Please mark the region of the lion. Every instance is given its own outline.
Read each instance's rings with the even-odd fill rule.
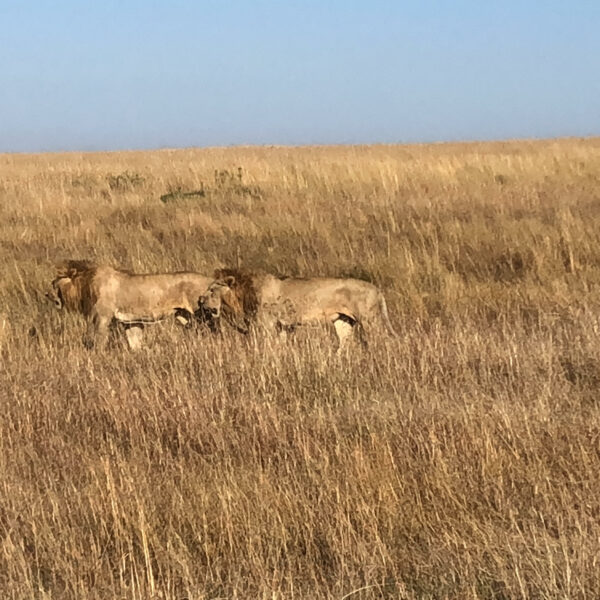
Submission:
[[[52,282],[51,289],[46,295],[57,308],[82,313],[89,322],[83,344],[91,348],[95,343],[102,348],[106,345],[110,324],[117,323],[123,325],[129,346],[134,349],[141,345],[141,332],[146,324],[153,323],[175,316],[180,323],[190,325],[194,316],[198,318],[202,315],[197,309],[197,298],[210,284],[212,278],[193,272],[184,272],[149,274],[136,274],[108,266],[98,265],[89,261],[69,260],[59,266],[57,275]]]
[[[264,326],[282,331],[291,331],[301,325],[322,323],[333,324],[338,340],[337,353],[341,352],[349,336],[356,332],[362,344],[366,344],[365,330],[370,330],[377,324],[382,325],[393,337],[397,335],[390,321],[384,296],[376,286],[365,281],[347,278],[281,278],[268,274],[254,274],[234,269],[216,269],[215,277],[204,294],[199,299],[199,305],[215,319],[219,319],[222,314],[244,324],[246,331],[252,323],[259,323]]]

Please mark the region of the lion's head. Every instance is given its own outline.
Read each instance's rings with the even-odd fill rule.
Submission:
[[[91,283],[97,267],[89,261],[71,260],[57,265],[57,275],[51,284],[50,289],[45,295],[54,305],[59,310],[65,308],[66,310],[88,314],[95,301],[91,287]]]
[[[52,282],[50,288],[45,295],[48,300],[51,301],[57,310],[61,310],[66,307],[67,301],[73,296],[70,292],[73,284],[70,278],[66,277],[57,277]],[[69,306],[68,308],[72,310],[75,307]]]
[[[217,269],[214,274],[215,279],[210,285],[206,293],[198,299],[200,306],[216,320],[223,315],[239,329],[241,320],[246,327],[250,321],[256,314],[258,306],[258,300],[252,274],[235,269]]]

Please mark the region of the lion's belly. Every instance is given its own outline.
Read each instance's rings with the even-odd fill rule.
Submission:
[[[117,320],[124,322],[150,322],[163,319],[172,309],[173,303],[164,290],[142,289],[135,293],[131,293],[117,297],[115,302],[116,308],[114,315]]]
[[[305,307],[298,311],[298,317],[301,323],[308,323],[318,321],[329,320],[330,315],[331,311],[325,310],[319,307]]]
[[[301,324],[306,324],[325,321],[334,321],[337,316],[337,311],[327,306],[320,306],[310,303],[294,301],[288,298],[277,298],[275,302],[262,305],[263,310],[272,318],[274,318],[281,323],[286,325]]]
[[[165,316],[152,311],[144,312],[135,312],[120,310],[116,310],[114,314],[115,318],[120,321],[125,323],[132,322],[151,322],[162,319]]]

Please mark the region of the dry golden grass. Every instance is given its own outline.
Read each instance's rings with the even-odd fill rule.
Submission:
[[[350,598],[357,600],[381,598],[600,598],[600,139],[485,144],[308,148],[245,148],[94,154],[0,155],[0,403],[0,588],[3,598],[82,599]],[[289,345],[227,333],[222,338],[157,324],[149,334],[147,346],[136,354],[117,343],[106,353],[82,348],[83,323],[78,317],[58,314],[42,298],[55,260],[66,257],[95,259],[139,271],[190,269],[208,273],[216,266],[238,265],[295,275],[350,275],[370,279],[384,290],[399,339],[372,340],[368,352],[355,349],[341,361],[333,355],[329,331],[301,332]]]

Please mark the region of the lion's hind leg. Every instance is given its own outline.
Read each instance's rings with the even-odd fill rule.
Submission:
[[[353,335],[356,328],[360,328],[359,322],[347,315],[340,313],[337,318],[333,322],[338,339],[338,347],[336,353],[340,355],[347,342],[347,339]]]

